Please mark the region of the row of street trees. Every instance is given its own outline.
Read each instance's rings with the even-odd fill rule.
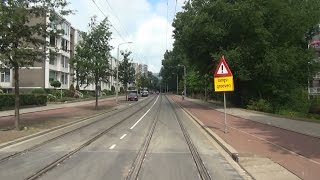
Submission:
[[[76,53],[74,57],[71,61],[72,66],[75,70],[77,86],[95,84],[95,92],[96,100],[95,107],[97,110],[98,106],[99,86],[100,82],[108,82],[109,78],[112,74],[112,70],[109,61],[111,58],[110,51],[112,50],[112,46],[110,45],[111,35],[112,34],[109,30],[108,18],[106,18],[98,24],[96,17],[93,17],[89,24],[90,30],[81,34],[82,39],[76,47]]]
[[[212,98],[220,95],[213,92],[212,79],[214,70],[221,56],[225,56],[233,73],[235,82],[235,92],[229,94],[231,100],[234,104],[245,107],[251,103],[260,101],[266,103],[267,111],[277,111],[282,108],[287,108],[302,111],[306,111],[306,91],[308,79],[312,79],[313,75],[319,71],[319,61],[315,61],[315,52],[307,47],[312,36],[318,28],[320,16],[320,1],[316,0],[300,1],[276,0],[261,1],[245,0],[240,1],[222,0],[195,0],[187,1],[183,8],[183,12],[178,13],[173,23],[175,40],[173,50],[165,53],[162,63],[161,75],[164,81],[168,82],[171,89],[175,89],[175,77],[171,72],[178,72],[179,79],[184,77],[177,64],[183,64],[187,66],[187,88],[190,93],[204,93],[209,90]]]

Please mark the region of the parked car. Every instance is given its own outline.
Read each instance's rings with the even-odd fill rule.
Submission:
[[[132,92],[130,93],[129,93],[128,97],[128,101],[138,101],[138,94],[136,92]]]

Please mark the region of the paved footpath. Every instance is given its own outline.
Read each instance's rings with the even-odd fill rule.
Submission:
[[[269,158],[289,170],[302,179],[312,180],[320,178],[320,128],[319,124],[298,121],[275,117],[234,108],[228,110],[227,120],[228,124],[228,133],[224,133],[224,114],[220,106],[215,108],[211,105],[197,100],[187,98],[183,102],[179,96],[172,96],[173,99],[185,108],[201,121],[206,127],[208,127],[221,138],[239,152],[240,156],[254,155]]]

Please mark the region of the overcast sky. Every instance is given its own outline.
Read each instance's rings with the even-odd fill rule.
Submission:
[[[172,34],[173,29],[171,25],[176,12],[181,11],[184,1],[185,0],[93,0],[69,0],[70,4],[69,8],[76,11],[75,15],[71,15],[67,18],[75,28],[87,32],[90,19],[93,15],[98,15],[98,20],[102,20],[105,16],[104,15],[108,16],[112,24],[115,28],[110,27],[112,32],[113,32],[111,44],[114,48],[112,52],[112,56],[116,57],[116,51],[118,44],[123,42],[132,41],[133,44],[120,46],[121,51],[127,49],[133,52],[132,57],[135,62],[146,64],[149,66],[149,70],[155,73],[159,72],[161,67],[161,60],[166,49],[171,50],[173,41]],[[102,14],[94,2],[99,6],[103,13]],[[168,10],[168,20],[167,17],[167,8]]]

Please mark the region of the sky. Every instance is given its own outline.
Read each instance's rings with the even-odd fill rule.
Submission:
[[[138,63],[147,64],[150,71],[157,74],[160,70],[164,52],[172,49],[172,45],[174,41],[172,34],[173,29],[171,25],[176,12],[182,11],[184,0],[69,0],[70,4],[68,8],[75,11],[75,14],[67,16],[66,19],[71,22],[72,26],[82,31],[87,31],[90,18],[95,15],[97,16],[99,21],[103,20],[107,16],[112,26],[110,30],[112,31],[112,39],[110,43],[114,47],[111,53],[116,58],[118,44],[126,42],[134,42],[131,44],[124,44],[120,46],[120,50],[127,50],[132,51],[132,55],[133,61]]]

